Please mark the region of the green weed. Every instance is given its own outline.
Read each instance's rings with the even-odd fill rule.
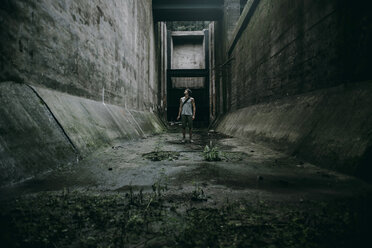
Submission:
[[[191,200],[196,201],[206,201],[207,199],[206,195],[205,195],[204,191],[200,185],[198,184],[200,183],[193,182],[194,187],[194,191],[193,189]]]
[[[203,156],[206,161],[221,161],[220,150],[219,152],[218,147],[215,146],[211,148],[207,145],[206,145],[203,151]]]

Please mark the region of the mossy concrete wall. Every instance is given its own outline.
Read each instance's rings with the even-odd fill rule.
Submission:
[[[227,113],[218,127],[219,131],[238,136],[252,138],[262,141],[321,165],[341,171],[371,179],[372,164],[371,160],[372,134],[371,111],[372,79],[371,63],[372,51],[372,16],[366,1],[328,0],[324,1],[302,0],[295,1],[289,0],[249,0],[238,22],[226,53],[229,60],[221,71],[222,87],[221,97],[223,109],[220,113]]]

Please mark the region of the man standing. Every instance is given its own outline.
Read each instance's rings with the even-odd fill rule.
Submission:
[[[183,137],[182,142],[184,143],[186,142],[185,138],[186,132],[186,124],[188,124],[189,129],[189,133],[190,143],[193,143],[192,136],[192,131],[193,121],[195,118],[196,107],[195,106],[195,100],[190,95],[192,90],[188,89],[187,88],[184,92],[184,97],[180,98],[180,102],[179,111],[177,119],[178,121],[181,117],[183,133]]]

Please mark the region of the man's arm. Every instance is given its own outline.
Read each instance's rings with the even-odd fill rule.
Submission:
[[[180,118],[181,113],[182,109],[182,98],[180,98],[179,112],[177,118],[178,121]]]
[[[192,100],[193,112],[192,120],[193,119],[194,120],[195,119],[196,109],[194,98],[190,99]]]

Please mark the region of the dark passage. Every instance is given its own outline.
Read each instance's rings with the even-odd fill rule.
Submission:
[[[298,248],[369,247],[372,217],[371,156],[372,132],[372,73],[371,69],[372,46],[372,20],[368,1],[326,0],[159,0],[91,1],[6,0],[0,6],[0,247],[121,247],[227,247]],[[193,141],[183,140],[180,122],[176,121],[180,98],[186,88],[190,88],[196,103],[196,118],[194,122]]]
[[[194,30],[203,27],[203,24],[198,27],[192,26],[193,23],[185,22],[186,26],[195,31],[177,31],[182,28],[176,24],[173,30],[168,30],[167,47],[168,68],[167,71],[167,87],[168,121],[175,121],[178,114],[180,97],[182,97],[185,89],[188,88],[192,90],[192,96],[195,100],[197,110],[197,114],[194,123],[194,127],[208,127],[210,117],[209,113],[210,107],[210,91],[209,93],[210,80],[209,39],[208,30]]]

